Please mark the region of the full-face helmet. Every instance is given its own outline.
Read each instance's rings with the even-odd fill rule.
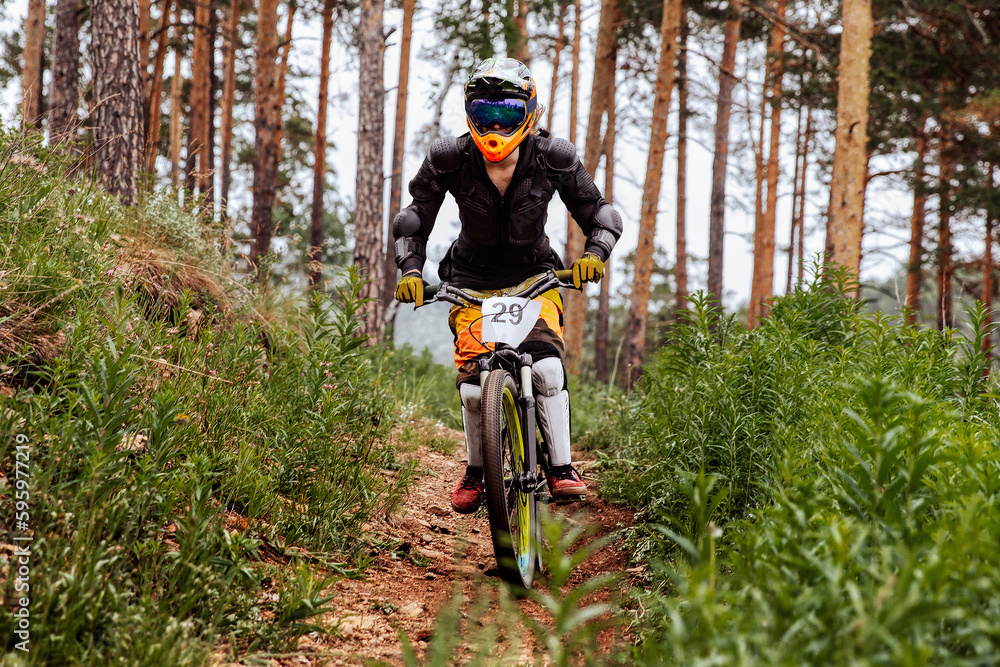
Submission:
[[[535,85],[528,68],[518,60],[507,58],[492,58],[484,61],[476,67],[465,86],[465,107],[472,138],[486,159],[492,162],[499,162],[512,153],[528,134],[537,120],[538,109]]]

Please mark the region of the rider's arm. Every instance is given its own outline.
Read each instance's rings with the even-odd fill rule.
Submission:
[[[621,216],[602,196],[595,183],[580,161],[572,143],[562,139],[555,139],[550,141],[544,154],[544,158],[552,176],[552,181],[569,211],[587,236],[585,251],[596,254],[602,261],[606,261],[622,232],[623,226]]]
[[[412,202],[394,217],[393,230],[396,239],[395,252],[397,265],[404,275],[415,270],[421,271],[426,257],[426,244],[442,202],[461,163],[462,156],[455,138],[449,137],[435,141],[428,155],[409,185]]]

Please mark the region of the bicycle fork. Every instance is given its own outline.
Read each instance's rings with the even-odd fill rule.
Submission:
[[[533,359],[530,354],[519,354],[518,359],[520,394],[518,401],[523,419],[523,440],[525,448],[525,469],[515,475],[513,481],[516,489],[525,492],[537,492],[540,485],[544,482],[544,478],[538,475],[538,451],[537,446],[535,400],[533,395],[532,370]],[[491,371],[488,360],[480,360],[480,385],[485,388],[486,378]]]

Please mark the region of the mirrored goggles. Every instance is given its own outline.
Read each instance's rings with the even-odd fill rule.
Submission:
[[[506,98],[502,99],[483,99],[467,102],[467,113],[472,123],[487,131],[497,125],[506,131],[523,125],[528,113],[527,106],[525,100],[517,98]]]

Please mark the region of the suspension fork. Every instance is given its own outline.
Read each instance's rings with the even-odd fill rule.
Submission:
[[[524,442],[526,449],[526,468],[523,479],[525,491],[533,491],[538,484],[537,467],[536,424],[535,401],[533,394],[532,371],[533,360],[530,354],[524,354],[519,356],[519,364],[521,388],[521,403],[524,426]]]

